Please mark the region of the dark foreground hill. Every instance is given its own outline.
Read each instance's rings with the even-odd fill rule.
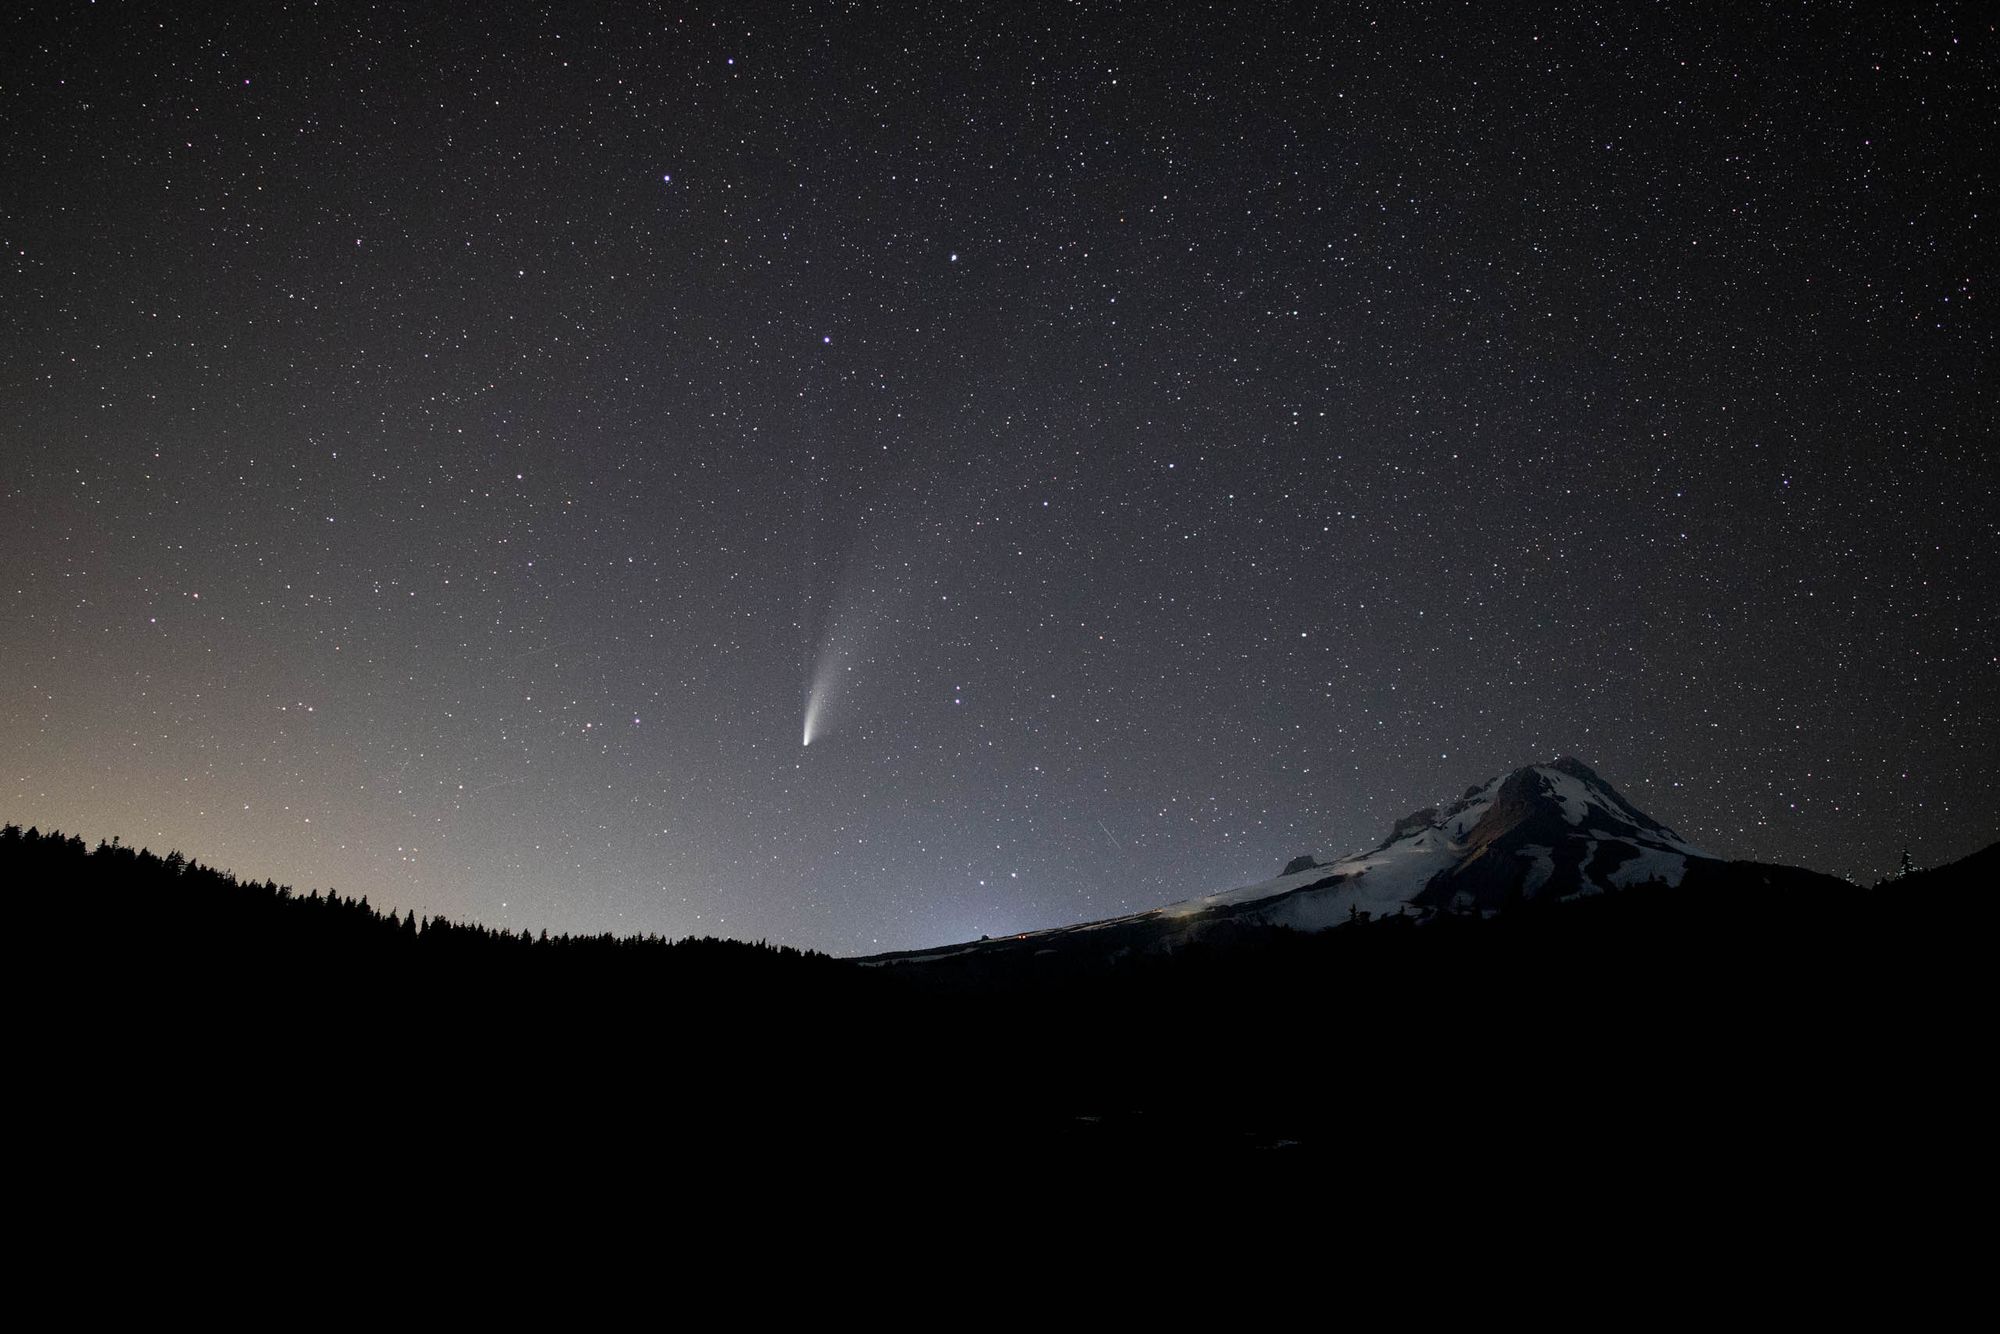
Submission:
[[[284,1152],[302,1127],[350,1121],[496,1155],[932,1150],[974,1158],[1026,1146],[1158,1150],[1289,1144],[1402,1155],[1605,1150],[1643,1137],[1679,1153],[1879,1135],[1920,1112],[1935,1129],[1960,1116],[1985,1043],[1984,963],[2000,849],[1869,890],[1808,872],[1719,862],[1671,888],[1652,882],[1584,898],[1517,903],[1492,916],[1389,917],[1310,935],[1257,923],[1215,931],[1172,953],[1055,960],[995,952],[920,967],[876,968],[792,950],[714,940],[528,937],[377,913],[365,904],[238,880],[177,858],[9,829],[0,840],[0,872],[16,890],[15,950],[38,981],[25,1043],[44,1098],[73,1131]]]

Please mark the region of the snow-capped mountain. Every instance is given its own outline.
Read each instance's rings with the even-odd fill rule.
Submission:
[[[1678,886],[1692,862],[1722,863],[1633,806],[1581,761],[1566,757],[1550,763],[1525,767],[1473,787],[1446,807],[1422,809],[1396,822],[1386,840],[1374,849],[1324,863],[1314,856],[1297,858],[1276,878],[1121,918],[890,958],[935,959],[988,948],[1052,950],[1088,940],[1115,948],[1171,945],[1197,938],[1223,924],[1278,926],[1313,932],[1371,916],[1496,910],[1512,898],[1570,897],[1657,880]]]
[[[1623,888],[1654,878],[1678,885],[1690,859],[1717,860],[1634,807],[1579,760],[1566,757],[1545,765],[1530,766],[1473,787],[1445,809],[1426,808],[1401,819],[1378,848],[1264,882],[1171,906],[1168,914],[1193,914],[1216,908],[1262,906],[1263,921],[1309,930],[1337,924],[1353,915],[1444,909],[1495,910],[1512,896],[1532,899]]]

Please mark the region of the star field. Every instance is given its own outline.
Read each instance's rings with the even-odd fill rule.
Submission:
[[[1061,924],[1266,878],[1291,854],[1372,846],[1396,817],[1519,764],[1575,752],[1643,808],[1710,850],[1877,879],[1909,842],[1920,863],[1964,856],[2000,831],[2000,467],[1995,461],[1994,181],[2000,88],[1993,19],[1978,6],[1809,6],[1730,15],[1477,5],[1131,7],[630,6],[32,5],[0,16],[0,771],[6,820],[181,850],[247,874],[510,927],[735,935],[856,953]],[[823,734],[800,738],[818,664],[832,679]]]

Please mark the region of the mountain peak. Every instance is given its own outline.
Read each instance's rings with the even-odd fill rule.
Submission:
[[[1347,914],[1496,909],[1509,900],[1593,893],[1655,879],[1678,884],[1689,860],[1709,856],[1636,807],[1582,760],[1567,755],[1518,768],[1470,787],[1455,802],[1420,809],[1396,821],[1385,840],[1369,852],[1331,861],[1293,862],[1277,880],[1196,900],[1167,912],[1226,908],[1238,914],[1259,903],[1269,903],[1271,923],[1311,929],[1347,919]]]
[[[1564,773],[1590,783],[1601,784],[1601,780],[1596,773],[1576,757],[1565,755],[1558,758],[1545,767]]]
[[[1167,948],[1229,923],[1317,931],[1367,917],[1496,910],[1508,902],[1605,892],[1655,880],[1678,886],[1692,861],[1717,861],[1635,807],[1579,758],[1564,756],[1516,769],[1471,787],[1449,804],[1425,807],[1396,821],[1387,839],[1371,850],[1328,861],[1309,854],[1291,859],[1276,878],[1126,917],[1011,938],[1007,948],[1055,949],[1059,942],[1082,938],[1125,941],[1121,948]]]

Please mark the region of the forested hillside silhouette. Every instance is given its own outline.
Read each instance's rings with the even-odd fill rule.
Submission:
[[[1701,865],[1678,888],[1655,884],[1567,902],[1518,902],[1494,916],[1391,916],[1310,936],[1269,927],[1219,933],[1171,954],[997,950],[929,963],[844,961],[792,948],[714,939],[529,934],[377,910],[363,899],[238,878],[180,856],[10,827],[0,832],[0,871],[30,909],[17,936],[62,1000],[29,1035],[121,1090],[86,1113],[139,1103],[164,1116],[221,1114],[246,1134],[245,1107],[281,1120],[292,1103],[373,1115],[416,1107],[480,1136],[529,1123],[568,1136],[824,1139],[881,1145],[929,1140],[1332,1143],[1386,1105],[1423,1117],[1470,1098],[1598,1106],[1608,1098],[1693,1117],[1706,1098],[1778,1100],[1845,1123],[1888,1091],[1926,1099],[1968,1071],[1961,1046],[2000,863],[2000,849],[1866,889],[1808,871],[1743,863]],[[1543,1129],[1588,1139],[1605,1126],[1579,1112]]]
[[[16,884],[37,887],[35,901],[54,926],[94,940],[100,947],[141,957],[124,960],[130,966],[154,954],[162,967],[273,966],[363,972],[482,969],[497,973],[585,973],[601,981],[623,976],[717,979],[772,975],[823,976],[839,968],[827,956],[789,947],[709,937],[668,938],[655,935],[549,935],[379,910],[366,900],[317,890],[302,893],[271,880],[245,880],[172,851],[164,856],[111,839],[90,850],[81,838],[9,825],[0,831],[0,870]]]

